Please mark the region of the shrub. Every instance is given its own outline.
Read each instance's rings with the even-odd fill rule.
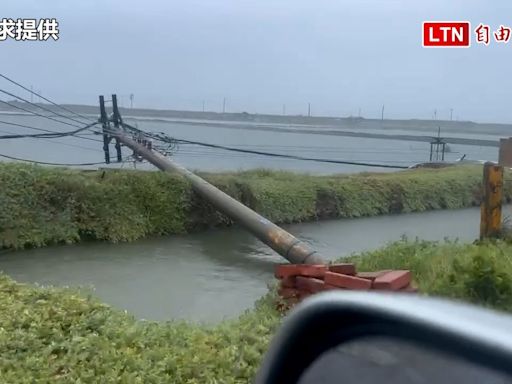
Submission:
[[[231,225],[232,221],[192,191],[189,183],[180,176],[161,172],[114,170],[91,172],[7,163],[0,164],[0,248],[38,247],[58,243],[69,243],[87,239],[113,241],[129,241],[152,235],[174,234],[205,229],[210,227]],[[316,176],[279,171],[259,170],[227,174],[204,174],[205,178],[225,192],[275,222],[284,223],[298,222],[329,218],[370,216],[390,213],[417,212],[433,209],[467,207],[480,203],[481,166],[462,166],[434,170],[430,169],[409,170],[395,173],[376,174]],[[505,197],[508,202],[511,198],[510,175],[506,172]]]

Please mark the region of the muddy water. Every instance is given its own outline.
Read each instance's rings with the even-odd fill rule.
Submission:
[[[272,280],[273,265],[282,260],[279,256],[241,229],[232,228],[191,235],[165,237],[124,244],[93,243],[70,246],[53,247],[0,255],[0,269],[19,281],[62,286],[85,286],[106,302],[117,308],[126,310],[137,317],[156,320],[183,319],[205,322],[215,322],[225,318],[233,318],[249,307],[266,292],[266,284]],[[356,252],[376,248],[390,241],[398,240],[404,235],[410,238],[418,237],[426,240],[458,239],[468,242],[478,237],[479,209],[464,209],[392,216],[328,221],[286,226],[289,231],[310,243],[330,259]]]

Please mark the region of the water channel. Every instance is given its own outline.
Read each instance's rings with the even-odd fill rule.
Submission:
[[[273,278],[273,265],[284,260],[241,228],[230,228],[188,235],[153,238],[130,243],[114,244],[99,242],[52,247],[0,254],[0,269],[18,281],[60,286],[79,286],[92,290],[95,296],[117,308],[125,310],[139,318],[155,320],[183,319],[204,322],[216,322],[226,318],[232,318],[251,307],[255,301],[265,293],[267,285]],[[332,259],[358,252],[377,248],[389,242],[398,240],[404,235],[411,239],[416,237],[427,240],[458,239],[466,243],[477,239],[479,227],[479,208],[466,209],[353,219],[346,219],[289,225],[285,228],[300,238],[309,242],[323,254]],[[510,215],[510,206],[505,212]]]

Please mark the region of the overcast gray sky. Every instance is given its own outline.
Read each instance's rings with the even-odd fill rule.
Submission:
[[[473,27],[482,21],[495,29],[501,24],[512,25],[512,2],[508,0],[495,1],[457,0],[388,1],[352,0],[340,1],[306,0],[143,0],[32,0],[2,1],[0,7],[0,18],[56,17],[60,24],[60,39],[56,42],[0,42],[0,67],[2,72],[60,102],[96,104],[98,94],[118,93],[126,107],[129,93],[135,94],[135,106],[146,107],[201,110],[204,99],[207,110],[221,111],[223,96],[227,99],[227,111],[267,113],[281,113],[283,103],[290,114],[307,114],[307,103],[311,102],[313,115],[356,116],[360,107],[363,117],[379,117],[382,104],[386,106],[386,118],[432,118],[435,108],[440,119],[448,119],[451,107],[458,119],[512,123],[512,79],[510,75],[512,44],[483,46],[474,44],[470,49],[425,49],[421,47],[421,23],[425,20],[470,20]]]

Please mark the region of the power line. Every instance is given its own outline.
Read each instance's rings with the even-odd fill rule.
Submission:
[[[247,158],[247,156],[243,154],[231,153],[228,154],[215,151],[211,152],[207,151],[196,150],[179,150],[175,155],[193,156],[198,157],[222,157],[243,158]],[[380,164],[384,164],[389,163],[393,164],[397,163],[410,164],[412,161],[400,160],[381,160]],[[293,160],[286,157],[282,158],[274,158],[273,161],[284,160]],[[372,160],[361,159],[356,160],[359,161],[370,161]]]
[[[46,165],[63,166],[92,166],[101,165],[105,163],[103,162],[89,163],[60,163],[46,162],[27,159],[19,158],[3,154],[0,154],[0,157],[18,161],[28,162],[36,164]]]
[[[78,148],[82,149],[96,152],[103,153],[103,151],[96,149],[88,147],[81,146],[76,144],[66,143],[60,142],[52,139],[44,138],[35,138],[29,137],[28,139],[40,140],[44,140],[55,144]],[[0,130],[0,132],[11,134],[13,134],[12,132]]]
[[[287,145],[283,145],[263,144],[259,145],[255,144],[234,144],[232,143],[227,146],[239,148],[261,148],[259,149],[273,148],[274,150],[287,151],[314,152],[320,152],[324,153],[328,152],[335,153],[397,153],[408,153],[421,151],[428,152],[428,150],[421,148],[399,149],[383,150],[373,147],[364,150],[351,147],[349,148],[345,147],[323,146],[309,146]]]
[[[64,124],[71,126],[80,128],[80,126],[53,118],[49,116],[44,115],[24,108],[10,103],[2,100],[0,100],[0,103],[2,103],[11,107],[14,108],[27,112],[36,116],[42,117],[59,123]]]
[[[236,148],[190,140],[178,139],[170,138],[163,133],[157,134],[146,133],[137,128],[123,122],[121,125],[132,130],[151,138],[165,142],[176,142],[182,144],[192,144],[205,147],[214,148],[235,152],[259,155],[279,158],[283,158],[295,160],[320,162],[325,163],[339,164],[363,166],[398,169],[408,169],[408,166],[385,164],[380,163],[360,162],[320,158],[306,157],[254,150]]]
[[[30,126],[22,124],[9,122],[7,121],[0,120],[0,122],[1,124],[10,125],[14,126],[19,127],[30,129],[38,131],[47,132],[51,132],[53,133],[55,131],[52,131],[40,128]]]
[[[215,148],[236,152],[260,155],[265,156],[292,159],[296,160],[311,161],[327,163],[339,164],[354,165],[376,167],[386,168],[407,169],[407,166],[384,164],[364,162],[357,162],[351,161],[339,160],[320,158],[315,158],[299,156],[260,151],[236,148],[228,147],[220,145],[206,143],[181,139],[177,139],[177,143],[182,143],[193,144],[206,147]]]
[[[1,92],[7,95],[15,98],[35,107],[40,109],[51,113],[55,115],[69,120],[75,122],[79,124],[84,124],[84,122],[75,119],[65,115],[60,114],[50,109],[34,103],[21,97],[7,91],[0,89],[0,93]]]
[[[60,133],[58,132],[49,130],[30,126],[22,124],[16,123],[0,120],[1,125],[2,124],[14,126],[43,132],[54,133]],[[85,137],[81,135],[74,135],[74,137],[97,142],[102,142],[101,140]],[[27,137],[26,135],[20,135],[21,137],[19,138]]]
[[[82,127],[72,131],[62,132],[55,132],[36,134],[18,134],[6,135],[0,136],[0,139],[7,139],[30,138],[57,138],[69,136],[74,136],[78,133],[88,129],[97,124],[99,124],[95,122]]]
[[[0,78],[1,77],[10,82],[18,86],[36,96],[48,102],[53,105],[58,107],[81,118],[92,122],[92,119],[89,118],[60,105],[56,103],[26,87],[17,82],[2,74],[0,74]]]

